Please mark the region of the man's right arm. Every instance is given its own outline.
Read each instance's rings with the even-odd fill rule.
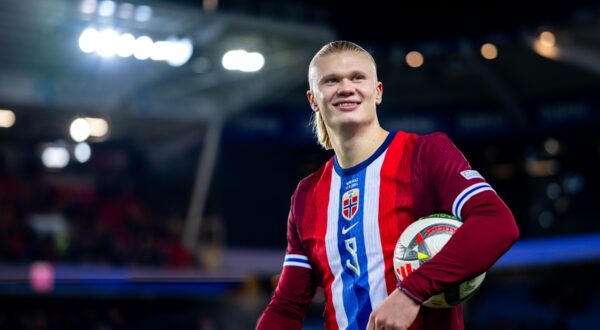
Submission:
[[[288,265],[284,265],[282,273],[278,285],[272,298],[258,322],[257,330],[294,329],[302,329],[303,321],[314,296],[316,288],[315,281],[311,269],[300,266]],[[288,254],[285,260],[290,260],[297,259],[297,256]]]
[[[282,272],[273,296],[258,322],[256,330],[291,329],[302,329],[303,322],[316,291],[317,281],[312,268],[303,247],[299,229],[302,215],[295,212],[296,208],[304,203],[306,197],[305,190],[307,180],[303,180],[292,197],[290,210],[287,223],[287,248]]]

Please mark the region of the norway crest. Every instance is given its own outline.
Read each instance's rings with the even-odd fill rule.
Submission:
[[[349,190],[344,193],[342,199],[342,216],[347,220],[351,220],[355,216],[358,211],[359,207],[359,197],[360,191],[357,187],[353,189]]]

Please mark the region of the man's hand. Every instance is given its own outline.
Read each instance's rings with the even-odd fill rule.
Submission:
[[[386,330],[404,330],[409,328],[416,318],[420,310],[420,306],[399,289],[396,289],[371,313],[367,327],[367,330],[385,329]]]

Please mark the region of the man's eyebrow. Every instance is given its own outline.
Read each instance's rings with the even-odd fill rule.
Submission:
[[[335,73],[331,73],[326,75],[325,75],[320,78],[319,81],[324,81],[331,78],[337,78],[339,75]]]
[[[352,76],[359,75],[366,75],[366,73],[364,71],[360,70],[354,70],[347,73],[333,73],[327,74],[321,77],[319,80],[321,82],[331,78],[337,78],[341,76],[348,75]]]

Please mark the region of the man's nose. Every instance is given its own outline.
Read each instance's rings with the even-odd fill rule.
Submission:
[[[342,79],[339,86],[338,93],[339,94],[345,95],[349,94],[354,93],[355,90],[354,87],[349,79]]]

